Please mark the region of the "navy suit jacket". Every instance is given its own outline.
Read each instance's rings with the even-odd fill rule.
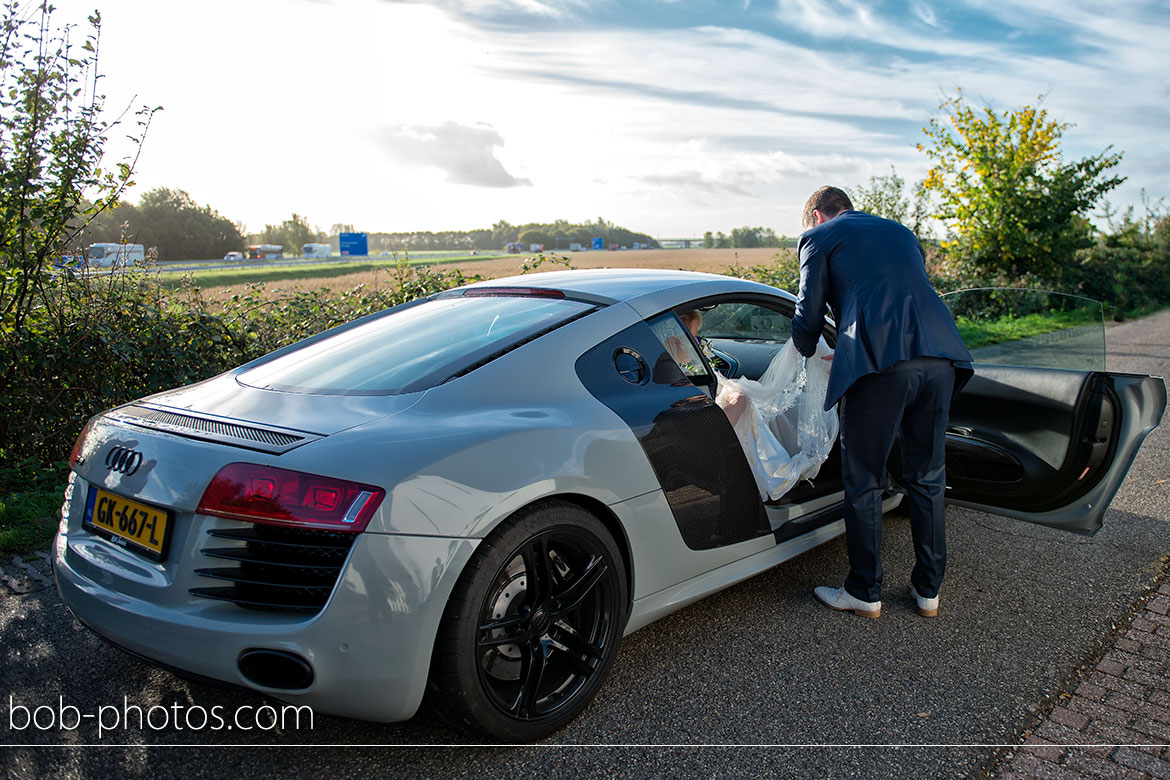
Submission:
[[[803,356],[812,357],[825,323],[826,305],[831,306],[837,328],[837,338],[824,409],[829,410],[858,378],[884,370],[900,361],[927,356],[950,358],[956,367],[956,393],[972,374],[971,357],[958,332],[950,312],[934,290],[927,276],[922,248],[914,233],[899,223],[857,211],[846,211],[801,235],[798,246],[800,262],[800,290],[791,332],[794,344]]]

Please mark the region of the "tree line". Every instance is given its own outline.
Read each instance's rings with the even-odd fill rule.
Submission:
[[[703,235],[702,247],[706,249],[717,248],[739,248],[774,247],[778,248],[784,245],[787,237],[778,237],[772,228],[746,226],[733,229],[729,236],[721,232],[713,233],[709,230]]]
[[[116,203],[92,219],[78,235],[75,248],[71,248],[72,254],[80,254],[88,244],[104,242],[140,244],[155,251],[159,260],[184,260],[223,257],[226,252],[241,250],[245,244],[239,225],[208,206],[200,206],[184,191],[162,187],[146,192],[136,204],[125,202]]]
[[[368,232],[368,248],[373,253],[385,251],[402,252],[437,251],[502,251],[508,244],[519,243],[526,249],[533,244],[542,245],[547,251],[568,250],[573,243],[588,247],[599,237],[605,246],[631,246],[636,243],[657,248],[657,242],[647,234],[635,232],[600,218],[577,224],[562,219],[548,223],[529,223],[513,225],[502,219],[489,228],[436,231]],[[271,243],[293,248],[309,242],[330,243],[338,249],[338,235],[343,232],[356,232],[353,224],[335,224],[326,232],[317,231],[309,226],[304,217],[294,214],[280,225],[269,225],[264,232],[247,236],[250,243]]]
[[[601,239],[605,248],[626,246],[631,247],[636,244],[652,248],[658,248],[658,242],[647,234],[630,230],[599,217],[595,220],[582,223],[571,223],[564,220],[557,220],[551,223],[532,223],[516,226],[501,220],[492,226],[492,239],[499,247],[515,241],[526,247],[538,243],[550,251],[568,250],[572,244],[578,244],[586,248],[590,247],[594,239]]]
[[[498,221],[489,228],[432,232],[422,231],[369,233],[369,244],[371,251],[408,251],[446,250],[457,251],[485,250],[496,251],[502,250],[509,244],[521,244],[526,251],[533,244],[542,245],[546,251],[569,250],[574,243],[587,248],[599,237],[605,247],[642,245],[657,248],[657,241],[647,234],[629,230],[599,217],[596,221],[577,223],[559,220],[548,223],[529,223],[514,225],[504,220]]]
[[[198,205],[186,191],[161,187],[146,192],[136,204],[117,200],[91,218],[75,239],[71,254],[80,254],[88,244],[103,242],[141,244],[156,251],[158,260],[169,261],[218,258],[249,245],[264,244],[280,245],[288,254],[296,254],[307,243],[328,243],[337,251],[341,232],[356,232],[352,224],[335,224],[326,232],[312,226],[304,216],[294,213],[280,223],[266,225],[263,231],[245,233],[242,225],[220,214],[209,205]],[[443,231],[377,232],[367,234],[370,253],[446,250],[455,251],[502,251],[509,243],[519,243],[526,249],[535,243],[544,247],[546,251],[568,250],[573,243],[589,248],[596,237],[602,239],[604,246],[659,246],[653,238],[600,219],[577,224],[562,220],[514,225],[502,220],[487,228]]]

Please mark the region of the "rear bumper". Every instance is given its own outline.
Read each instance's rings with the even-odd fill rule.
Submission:
[[[64,529],[58,536],[53,558],[61,599],[82,623],[116,646],[159,665],[194,676],[253,690],[292,704],[311,706],[316,712],[383,722],[405,720],[414,714],[423,698],[435,634],[449,593],[478,540],[362,533],[353,547],[345,570],[324,610],[312,617],[248,610],[229,604],[197,599],[187,607],[159,606],[147,598],[125,596],[118,586],[118,565],[102,568],[92,546],[104,545],[102,552],[112,559],[130,554],[81,532],[72,539]],[[257,648],[288,652],[304,658],[313,668],[313,683],[300,690],[267,688],[249,681],[237,666],[241,652]]]

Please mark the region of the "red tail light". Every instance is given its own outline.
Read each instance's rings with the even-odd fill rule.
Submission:
[[[68,461],[71,468],[75,468],[78,464],[79,459],[82,454],[83,445],[92,425],[92,419],[87,421],[74,443]]]
[[[322,476],[256,464],[234,463],[221,468],[207,487],[197,507],[199,513],[247,521],[357,533],[363,531],[385,495],[385,491],[380,488]]]
[[[561,299],[565,298],[565,294],[562,290],[534,287],[487,287],[467,289],[463,293],[463,297],[487,297],[510,296],[524,296],[554,298]]]

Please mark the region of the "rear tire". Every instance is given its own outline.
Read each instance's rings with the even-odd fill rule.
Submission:
[[[606,677],[617,653],[627,617],[628,580],[620,553],[606,527],[586,509],[566,502],[545,500],[519,511],[482,541],[459,578],[449,601],[436,639],[427,694],[437,712],[458,729],[510,742],[526,742],[543,737],[565,726],[588,705]]]

